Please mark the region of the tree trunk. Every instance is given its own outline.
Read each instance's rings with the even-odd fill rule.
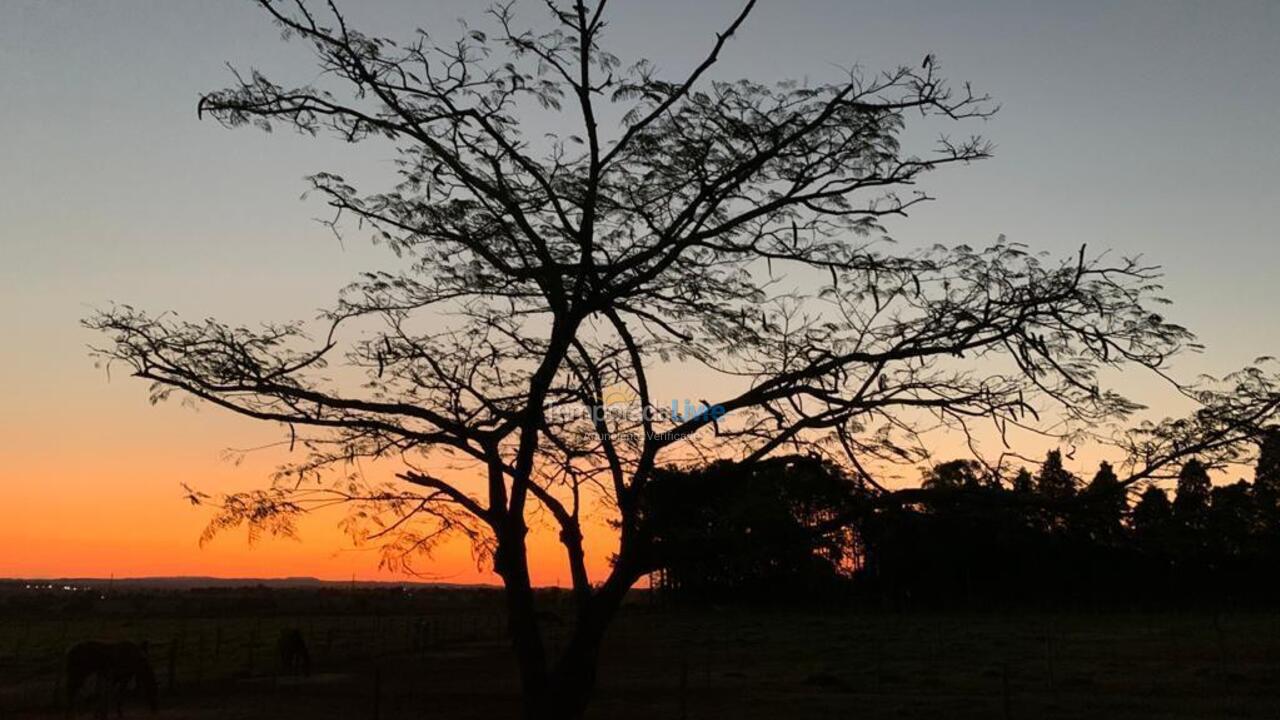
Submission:
[[[588,600],[579,612],[569,642],[552,669],[548,667],[530,591],[527,606],[523,601],[524,593],[514,593],[508,585],[508,596],[513,640],[522,677],[523,717],[527,720],[578,720],[583,717],[596,688],[599,653],[606,632],[633,580],[628,573],[621,573],[615,568],[614,573]]]
[[[539,716],[532,713],[533,705],[529,702],[530,698],[544,696],[548,677],[545,649],[537,621],[532,585],[529,576],[522,529],[518,529],[508,536],[499,538],[495,554],[495,569],[503,581],[508,614],[508,631],[520,672],[525,717],[531,720]]]
[[[607,618],[583,618],[575,629],[568,644],[552,670],[548,673],[542,686],[532,694],[525,690],[525,717],[531,720],[579,720],[584,714],[596,687],[599,651],[608,622]]]

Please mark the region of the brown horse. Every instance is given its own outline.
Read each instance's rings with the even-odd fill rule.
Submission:
[[[153,712],[157,710],[157,685],[155,675],[148,659],[146,643],[85,641],[75,645],[68,651],[66,665],[67,715],[74,715],[77,695],[89,677],[94,675],[96,682],[97,717],[105,717],[113,700],[117,716],[121,716],[124,696],[131,686],[144,698]]]
[[[310,675],[310,655],[302,633],[298,628],[287,628],[281,630],[278,642],[278,647],[282,674],[299,674],[305,677]]]

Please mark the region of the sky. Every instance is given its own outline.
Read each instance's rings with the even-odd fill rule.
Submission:
[[[229,83],[228,64],[261,68],[276,80],[306,82],[316,77],[305,46],[286,42],[249,1],[118,0],[108,3],[5,0],[0,12],[0,409],[0,576],[219,575],[389,579],[369,551],[351,548],[323,516],[306,524],[301,542],[281,540],[248,545],[242,534],[196,546],[207,515],[182,500],[183,483],[214,492],[260,486],[274,462],[260,453],[237,465],[225,459],[227,448],[251,448],[278,440],[277,430],[206,408],[148,404],[143,383],[94,367],[79,319],[110,301],[241,323],[313,317],[356,272],[385,263],[382,252],[357,242],[340,243],[313,219],[326,213],[318,201],[303,200],[304,176],[323,169],[376,178],[390,171],[390,152],[291,135],[224,129],[195,115],[198,95]],[[938,199],[888,228],[902,244],[989,244],[999,234],[1052,254],[1073,255],[1082,243],[1163,265],[1174,318],[1196,331],[1209,350],[1178,363],[1180,375],[1228,371],[1262,354],[1280,354],[1275,277],[1280,255],[1273,218],[1280,201],[1280,4],[1267,1],[1016,2],[933,0],[760,0],[759,8],[723,54],[718,77],[837,79],[850,64],[872,70],[937,56],[947,76],[994,95],[1002,110],[976,128],[996,144],[995,159],[929,176],[923,187]],[[739,9],[739,0],[613,0],[608,43],[624,59],[647,57],[674,75],[701,58],[716,31]],[[353,25],[397,38],[416,25],[441,38],[457,31],[459,16],[476,20],[481,3],[455,0],[345,2]],[[448,545],[422,570],[441,581],[492,582],[463,545]],[[535,548],[535,580],[552,584],[567,576],[547,547]],[[1131,389],[1160,409],[1161,395],[1139,384]],[[601,568],[608,550],[596,543],[591,562]]]

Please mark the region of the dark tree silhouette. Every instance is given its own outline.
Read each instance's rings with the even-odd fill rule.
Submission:
[[[1220,378],[1206,377],[1198,385],[1175,385],[1177,390],[1195,405],[1195,410],[1186,417],[1141,422],[1131,429],[1116,435],[1088,431],[1081,435],[1124,454],[1123,482],[1128,485],[1150,480],[1176,480],[1183,462],[1194,457],[1207,468],[1214,469],[1251,462],[1253,450],[1269,432],[1280,408],[1280,378],[1267,370],[1276,363],[1272,357],[1260,357],[1255,364]]]
[[[1198,536],[1203,532],[1208,513],[1212,484],[1207,469],[1199,460],[1192,458],[1183,465],[1178,477],[1172,509],[1174,519],[1185,528]]]
[[[899,606],[979,605],[1032,603],[1057,607],[1083,603],[1143,604],[1164,607],[1226,602],[1274,602],[1280,589],[1270,570],[1280,555],[1275,539],[1280,530],[1259,511],[1253,486],[1244,481],[1212,487],[1208,469],[1194,457],[1182,464],[1174,500],[1157,484],[1148,482],[1132,512],[1127,504],[1127,488],[1109,463],[1103,461],[1093,479],[1078,494],[1044,493],[1032,485],[1028,471],[1009,486],[965,481],[970,462],[951,461],[934,466],[919,489],[856,497],[847,510],[861,556],[854,584],[864,592]],[[1070,472],[1052,454],[1044,466],[1063,477]]]
[[[654,587],[681,599],[726,601],[792,601],[829,596],[833,588],[852,571],[856,549],[846,527],[855,507],[864,501],[864,488],[831,463],[814,456],[784,456],[742,466],[724,460],[691,470],[663,469],[656,471],[641,510],[640,525],[652,540],[656,571]]]
[[[1068,527],[1067,512],[1079,489],[1079,479],[1064,467],[1061,450],[1054,449],[1048,452],[1035,477],[1035,490],[1038,497],[1043,501],[1040,514],[1046,527],[1064,529]]]
[[[1204,536],[1205,541],[1218,565],[1239,565],[1254,561],[1259,548],[1253,538],[1264,528],[1254,499],[1253,488],[1248,482],[1241,480],[1233,484],[1212,487],[1208,511],[1205,518]]]
[[[1258,501],[1260,510],[1268,515],[1269,520],[1274,521],[1280,518],[1280,430],[1269,428],[1262,436],[1255,472],[1255,479],[1253,489]]]
[[[1078,490],[1079,482],[1075,475],[1064,468],[1061,451],[1056,449],[1048,452],[1045,460],[1036,477],[1036,488],[1039,493],[1050,500],[1059,501],[1069,500],[1075,496]]]
[[[1140,262],[1086,253],[1058,262],[1011,244],[889,252],[881,224],[929,199],[914,189],[928,171],[986,158],[990,146],[979,136],[909,150],[905,124],[955,124],[993,112],[985,97],[946,84],[935,60],[868,75],[854,69],[830,83],[712,81],[710,72],[755,5],[753,0],[714,39],[699,65],[672,79],[645,61],[627,65],[605,49],[606,2],[545,3],[550,18],[525,21],[508,4],[489,11],[490,31],[469,27],[453,42],[421,30],[404,42],[362,34],[332,5],[258,0],[287,38],[308,45],[321,71],[314,84],[289,87],[254,69],[200,100],[199,111],[228,126],[284,127],[397,149],[398,182],[369,194],[332,172],[311,177],[312,189],[336,211],[335,228],[355,222],[403,259],[401,270],[361,274],[318,322],[244,327],[151,314],[123,305],[101,311],[86,322],[111,340],[99,353],[150,382],[156,402],[177,393],[283,427],[301,459],[282,469],[271,487],[220,499],[213,530],[241,524],[287,533],[297,515],[317,506],[347,503],[358,539],[383,545],[385,562],[402,565],[452,533],[468,536],[502,579],[529,718],[576,717],[587,707],[604,633],[629,588],[656,565],[639,513],[657,467],[698,457],[733,457],[747,464],[798,447],[838,456],[869,482],[870,464],[923,460],[923,430],[1029,427],[1055,436],[1100,429],[1138,407],[1101,383],[1100,368],[1162,368],[1193,338],[1155,311],[1158,271]],[[1204,411],[1189,421],[1170,421],[1104,440],[1123,445],[1132,461],[1127,483],[1158,476],[1191,448],[1216,460],[1230,453],[1275,407],[1274,382],[1259,370],[1241,379],[1255,394],[1186,389]],[[528,568],[526,538],[535,514],[553,524],[564,547],[576,609],[571,636],[557,658],[544,645]],[[671,401],[650,370],[675,361],[724,375],[723,384],[703,384],[716,413],[606,413],[606,395],[620,387],[648,409]],[[581,527],[595,517],[617,529],[618,550],[605,578],[589,577]],[[369,481],[347,469],[370,457],[395,480]],[[462,464],[475,472],[446,475],[439,469]]]
[[[941,463],[926,473],[921,488],[869,496],[850,504],[852,533],[862,554],[854,584],[872,597],[900,606],[989,605],[993,603],[1065,606],[1082,603],[1144,604],[1162,607],[1224,602],[1274,602],[1280,589],[1270,569],[1280,556],[1280,529],[1260,511],[1254,487],[1245,481],[1213,487],[1207,466],[1191,457],[1181,466],[1174,500],[1154,482],[1148,482],[1131,511],[1128,502],[1129,487],[1108,462],[1101,463],[1093,479],[1076,494],[1060,492],[1061,484],[1049,483],[1043,492],[1024,468],[1009,484],[982,484],[972,479],[980,471],[967,460]],[[1058,453],[1049,453],[1039,475],[1073,478]]]
[[[983,484],[990,473],[979,461],[965,459],[959,459],[938,464],[928,469],[924,474],[922,481],[922,488],[976,488]]]
[[[1011,487],[1014,492],[1022,494],[1029,494],[1035,491],[1035,478],[1026,467],[1020,467],[1011,482]]]
[[[1095,475],[1082,492],[1084,529],[1095,541],[1113,543],[1119,540],[1128,510],[1127,490],[1116,474],[1110,462],[1102,461]]]

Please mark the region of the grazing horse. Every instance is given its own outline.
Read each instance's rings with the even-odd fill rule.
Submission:
[[[280,657],[282,672],[286,674],[299,674],[310,677],[310,655],[302,633],[298,628],[287,628],[281,630],[278,642],[278,649]]]
[[[157,685],[155,675],[148,659],[146,643],[85,641],[72,646],[67,654],[66,662],[68,715],[74,715],[76,697],[88,678],[93,675],[96,680],[97,715],[102,718],[107,714],[110,703],[114,700],[117,717],[122,716],[123,696],[131,685],[142,695],[153,712],[157,710]]]

